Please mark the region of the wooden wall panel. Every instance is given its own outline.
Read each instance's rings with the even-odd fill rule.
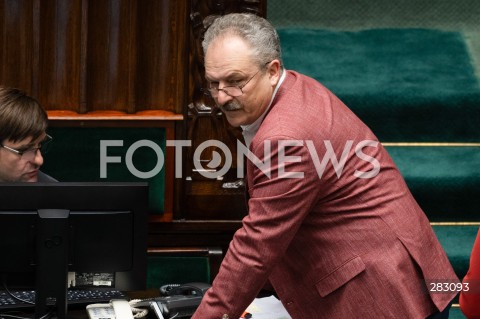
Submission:
[[[110,110],[132,113],[148,110],[163,110],[182,115],[186,99],[188,72],[188,1],[148,0],[0,0],[0,85],[19,87],[38,98],[42,105],[49,110],[66,110],[81,113]]]
[[[129,58],[131,53],[136,47],[131,45],[135,30],[132,26],[131,15],[131,5],[129,0],[101,0],[99,1],[89,1],[88,6],[87,77],[87,104],[91,110],[106,110],[113,109],[121,111],[133,111],[132,106],[128,106],[129,94],[134,94],[131,84],[134,70]]]
[[[81,51],[82,39],[82,0],[71,1],[57,0],[48,0],[49,5],[43,5],[42,1],[35,12],[35,34],[34,41],[38,41],[38,49],[34,53],[34,61],[38,58],[38,66],[35,70],[34,78],[38,84],[38,92],[32,92],[50,109],[65,109],[77,111],[81,100],[81,93],[82,74],[81,70],[82,56]]]
[[[33,23],[33,8],[31,0],[0,0],[0,36],[0,84],[9,85],[19,87],[31,92],[33,88],[33,32],[34,28]]]
[[[150,0],[137,2],[138,9],[137,38],[138,47],[136,57],[137,68],[136,87],[138,107],[144,109],[157,107],[161,104],[163,109],[182,114],[187,99],[188,59],[188,1],[166,1]],[[182,105],[181,109],[175,108],[178,103]]]

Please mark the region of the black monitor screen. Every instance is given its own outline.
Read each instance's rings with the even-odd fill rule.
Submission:
[[[146,289],[146,265],[148,206],[148,185],[144,183],[85,183],[0,183],[0,250],[3,256],[0,265],[0,271],[3,283],[10,288],[32,287],[37,292],[37,302],[43,303],[42,298],[55,298],[60,301],[66,293],[66,288],[76,286],[106,287],[124,291],[141,290]]]

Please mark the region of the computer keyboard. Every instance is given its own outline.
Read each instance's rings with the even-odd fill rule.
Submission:
[[[127,297],[122,291],[107,289],[109,290],[97,289],[71,289],[67,291],[67,302],[69,306],[85,306],[89,304],[108,302],[112,299],[127,299]],[[24,309],[34,307],[35,297],[35,291],[12,291],[10,292],[20,299],[32,302],[30,303],[20,301],[14,298],[7,292],[3,290],[0,290],[0,311],[5,310]],[[54,305],[54,299],[49,303]]]

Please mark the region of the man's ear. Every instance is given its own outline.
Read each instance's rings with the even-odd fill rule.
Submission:
[[[273,59],[268,65],[267,73],[268,71],[270,81],[272,86],[275,87],[280,79],[281,73],[280,61],[277,59]]]

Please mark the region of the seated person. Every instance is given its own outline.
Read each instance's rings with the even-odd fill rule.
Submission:
[[[52,138],[46,132],[48,124],[48,118],[46,112],[36,100],[18,89],[12,88],[0,87],[0,182],[55,182],[55,179],[43,173],[39,170],[43,163],[43,158],[42,154]]]

